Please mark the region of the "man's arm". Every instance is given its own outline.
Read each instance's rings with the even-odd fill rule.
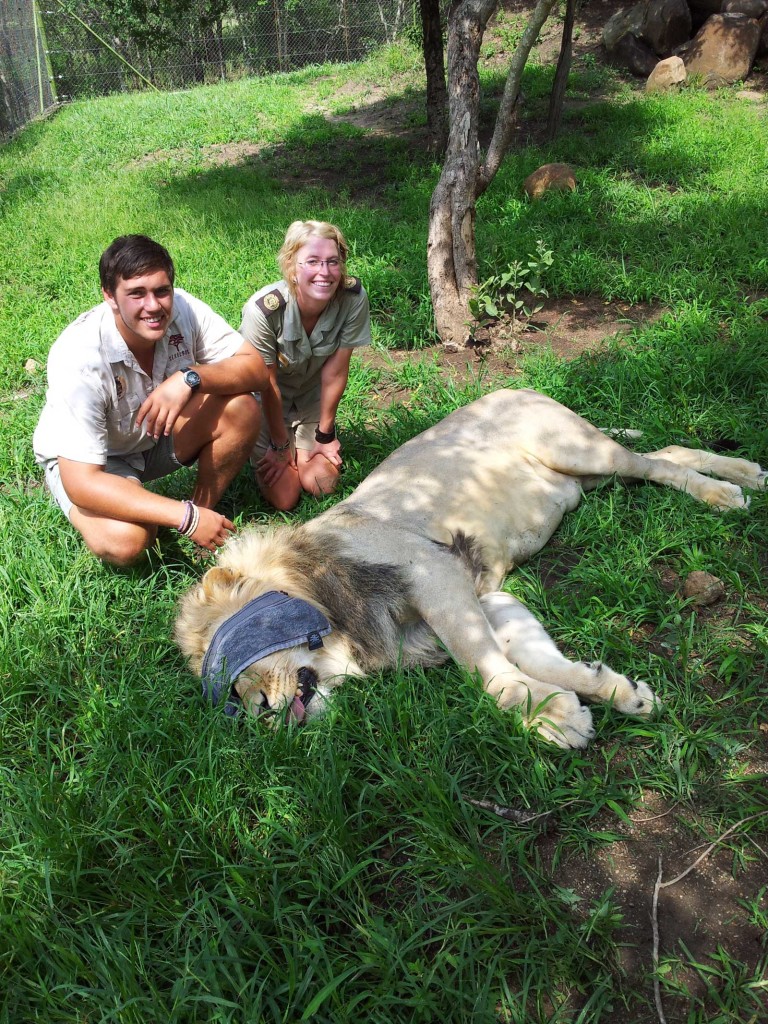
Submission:
[[[155,526],[180,527],[187,508],[184,503],[149,491],[130,480],[107,472],[103,466],[75,461],[59,457],[58,461],[62,484],[73,503],[81,509],[104,518]],[[198,526],[191,537],[197,544],[210,550],[215,550],[235,527],[228,519],[213,510],[198,506],[200,518]]]
[[[262,357],[249,342],[244,342],[236,353],[215,363],[195,364],[191,367],[199,374],[201,382],[198,392],[204,394],[232,395],[262,391],[269,386],[269,373]],[[178,371],[165,380],[145,401],[139,409],[136,422],[139,426],[144,422],[148,435],[157,438],[162,434],[169,435],[177,418],[192,394],[190,387],[185,383],[182,371]]]

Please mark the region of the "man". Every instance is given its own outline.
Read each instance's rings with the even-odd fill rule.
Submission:
[[[101,257],[99,271],[104,302],[70,324],[53,345],[49,354],[47,399],[34,435],[35,459],[44,466],[46,482],[55,499],[95,556],[118,565],[130,565],[154,542],[159,526],[174,527],[205,549],[216,550],[235,528],[232,522],[213,510],[226,488],[247,460],[259,432],[261,412],[252,392],[263,390],[269,381],[263,357],[206,304],[174,286],[174,266],[166,249],[143,234],[117,237]],[[141,485],[197,461],[199,467],[192,501],[183,502],[150,492]]]

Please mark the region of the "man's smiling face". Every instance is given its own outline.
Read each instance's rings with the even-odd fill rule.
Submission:
[[[103,291],[104,297],[115,315],[117,328],[129,347],[135,346],[144,349],[162,339],[170,322],[173,308],[173,286],[167,272],[163,270],[157,270],[131,278],[119,278],[114,293]]]

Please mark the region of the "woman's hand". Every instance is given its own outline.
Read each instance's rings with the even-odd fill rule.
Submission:
[[[270,447],[257,465],[257,473],[266,487],[273,487],[287,469],[296,465],[295,460],[290,447],[283,450],[275,450]]]
[[[322,456],[332,465],[338,470],[341,470],[343,461],[341,455],[341,446],[338,438],[334,438],[333,441],[323,444],[316,440],[309,455],[308,462],[318,456]]]

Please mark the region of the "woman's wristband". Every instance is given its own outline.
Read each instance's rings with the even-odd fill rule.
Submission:
[[[315,441],[320,444],[326,444],[330,443],[336,439],[336,428],[334,424],[331,430],[327,432],[323,432],[317,427],[315,433]]]
[[[285,443],[278,445],[271,439],[269,446],[272,451],[278,452],[282,452],[286,451],[290,448],[291,444],[290,438]]]

